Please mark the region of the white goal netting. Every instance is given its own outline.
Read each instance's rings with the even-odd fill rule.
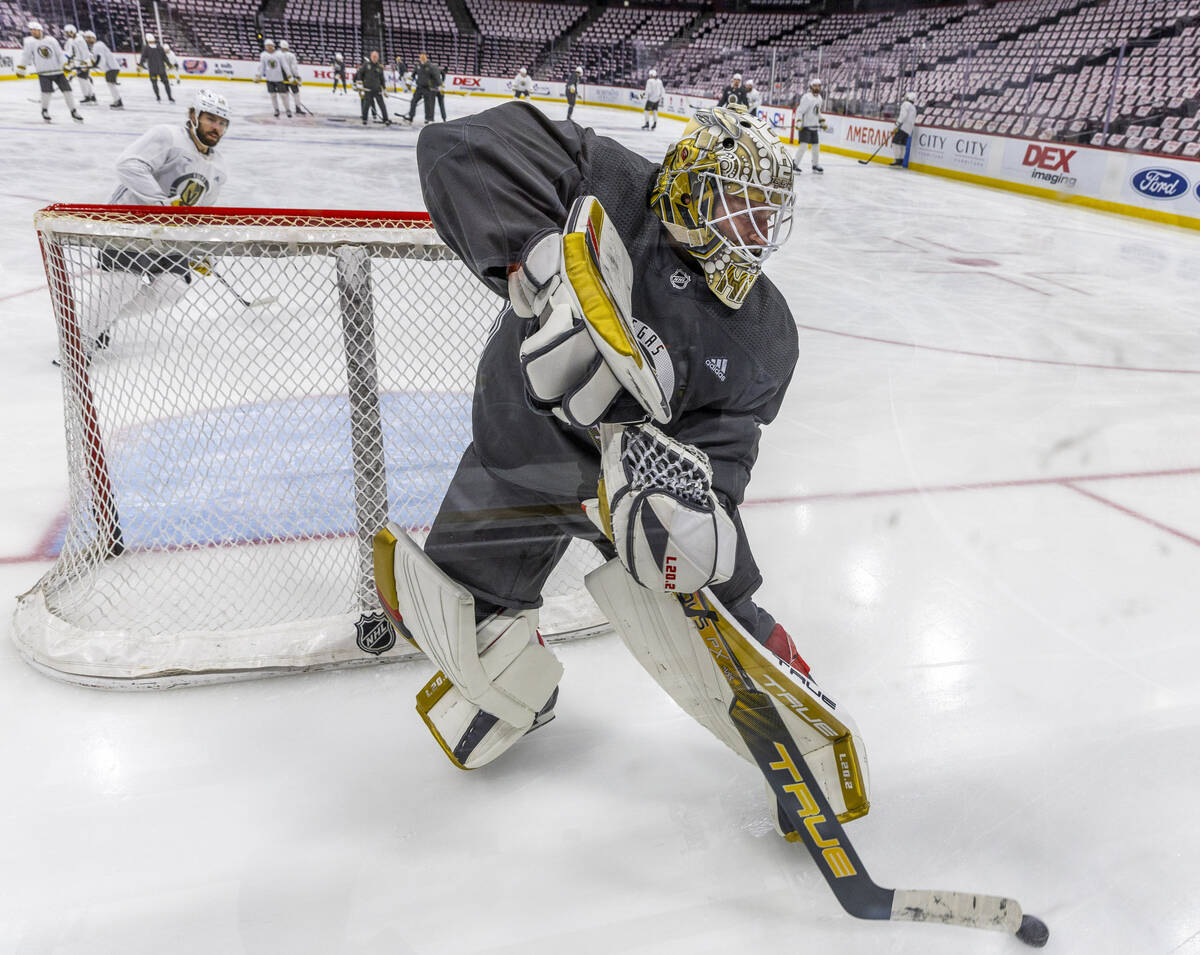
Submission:
[[[389,660],[406,654],[404,645],[391,647],[376,601],[371,562],[371,537],[390,518],[419,537],[428,529],[470,434],[470,409],[476,360],[500,304],[443,244],[422,214],[51,206],[36,218],[59,332],[69,476],[69,501],[54,565],[17,604],[16,643],[30,663],[64,679],[94,685],[161,686]],[[575,543],[543,594],[542,631],[550,640],[598,631],[605,621],[582,587],[582,575],[600,560],[587,546]]]

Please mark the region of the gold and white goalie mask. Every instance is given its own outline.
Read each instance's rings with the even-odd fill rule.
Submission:
[[[651,207],[663,222],[668,232],[701,262],[709,289],[730,308],[740,308],[768,258],[790,235],[794,202],[792,160],[771,127],[739,105],[700,110],[667,154],[650,198]]]

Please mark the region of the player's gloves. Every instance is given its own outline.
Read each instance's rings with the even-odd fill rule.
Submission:
[[[602,476],[598,498],[584,503],[587,514],[613,542],[621,563],[642,586],[657,593],[692,593],[707,585],[724,582],[731,577],[735,564],[738,531],[712,490],[712,470],[707,455],[696,447],[674,440],[650,424],[621,429],[602,427]]]
[[[518,316],[537,319],[539,327],[522,342],[520,353],[527,394],[533,408],[577,426],[589,427],[602,420],[607,422],[668,421],[671,415],[669,400],[674,388],[674,371],[666,348],[655,332],[631,315],[632,266],[621,239],[594,196],[575,200],[563,234],[545,233],[528,243],[521,265],[509,275],[510,302]]]
[[[17,76],[23,78],[26,74],[26,67],[22,65],[19,65],[15,67]]]

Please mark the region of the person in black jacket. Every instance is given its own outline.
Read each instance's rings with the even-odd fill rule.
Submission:
[[[438,108],[443,122],[447,121],[447,117],[445,105],[445,94],[444,87],[446,76],[445,70],[441,66],[434,65],[434,68],[437,73],[437,81],[434,91]]]
[[[145,44],[137,63],[138,69],[147,68],[156,100],[161,101],[158,85],[159,80],[162,81],[168,100],[173,103],[174,101],[167,72],[168,60],[165,50],[157,44],[155,34],[147,33],[144,38]]]
[[[567,119],[571,119],[572,114],[575,107],[579,91],[579,88],[583,81],[583,70],[582,66],[577,66],[571,74],[567,77],[565,88],[565,92],[568,105]]]
[[[424,119],[426,124],[434,122],[434,103],[437,89],[441,86],[442,78],[441,71],[429,59],[427,54],[423,52],[419,54],[419,61],[414,73],[415,89],[408,114],[404,119],[410,123],[414,120],[418,102],[424,103]]]
[[[385,125],[391,125],[383,95],[386,84],[384,69],[380,62],[379,51],[371,51],[369,59],[362,66],[356,76],[356,84],[362,87],[362,125],[368,125],[368,112],[378,106]]]

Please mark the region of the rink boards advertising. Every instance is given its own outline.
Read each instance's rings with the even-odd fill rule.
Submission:
[[[1047,198],[1059,199],[1109,211],[1194,228],[1200,228],[1200,161],[1091,146],[918,125],[912,138],[909,155],[910,169]],[[894,122],[851,116],[828,116],[829,130],[822,134],[822,145],[838,153],[865,159],[890,141]],[[890,163],[894,155],[884,147],[875,160]]]
[[[908,164],[914,170],[1041,197],[1068,201],[1107,211],[1200,229],[1200,161],[1097,147],[918,125],[911,141]],[[853,116],[828,115],[829,129],[821,134],[822,146],[834,152],[863,159],[877,152],[876,162],[891,162],[890,140],[894,122]],[[193,57],[180,58],[180,75],[191,79],[252,80],[258,68],[257,61]],[[643,89],[581,83],[580,102],[638,111],[644,108]],[[447,73],[446,89],[457,94],[504,98],[512,96],[512,78]],[[713,106],[717,99],[666,93],[660,106],[660,115],[688,120],[696,109]],[[794,110],[766,104],[758,114],[776,129],[784,140],[794,142]],[[306,84],[331,85],[333,72],[329,65],[301,64],[302,79]],[[533,97],[565,101],[565,82],[534,79]],[[20,50],[0,48],[0,80],[13,77]],[[133,54],[116,51],[124,75],[132,75]]]

